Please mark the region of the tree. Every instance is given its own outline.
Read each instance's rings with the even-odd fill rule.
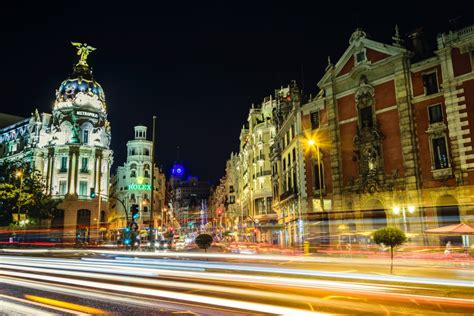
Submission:
[[[405,233],[401,230],[397,228],[389,227],[385,227],[387,228],[382,228],[377,230],[373,234],[374,241],[378,244],[382,244],[390,246],[391,256],[391,262],[390,273],[393,274],[393,252],[394,248],[401,245],[406,241],[406,237]]]
[[[213,239],[211,235],[207,234],[201,234],[196,237],[195,242],[197,244],[200,249],[204,249],[207,254],[207,250],[211,245],[213,241]]]
[[[50,219],[53,213],[62,199],[52,199],[51,195],[46,194],[46,187],[44,179],[39,172],[30,168],[28,164],[22,163],[7,162],[0,165],[0,226],[6,226],[13,223],[13,213],[24,214],[29,218],[33,220]],[[21,176],[18,176],[18,171],[21,171]]]

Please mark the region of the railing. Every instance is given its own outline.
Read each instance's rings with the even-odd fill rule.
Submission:
[[[80,173],[87,174],[91,173],[90,172],[90,170],[81,168],[80,171]]]
[[[60,173],[66,173],[68,171],[67,168],[61,168],[57,171]]]

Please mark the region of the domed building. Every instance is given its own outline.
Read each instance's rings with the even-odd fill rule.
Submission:
[[[86,44],[72,43],[77,47],[80,60],[73,68],[72,74],[61,83],[56,93],[52,114],[34,112],[30,118],[20,119],[15,123],[7,126],[0,126],[0,162],[20,160],[29,162],[33,168],[39,171],[44,177],[48,193],[55,197],[64,199],[51,222],[52,228],[65,230],[64,238],[78,236],[83,240],[91,242],[100,239],[106,229],[108,208],[108,193],[110,169],[113,161],[113,153],[110,149],[111,135],[110,123],[107,119],[106,102],[103,90],[99,83],[94,79],[91,67],[87,63],[87,55],[95,49]]]

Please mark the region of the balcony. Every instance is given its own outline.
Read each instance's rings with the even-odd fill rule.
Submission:
[[[82,168],[78,171],[82,174],[89,174],[90,172],[90,170],[83,168]]]
[[[58,173],[67,173],[68,169],[66,168],[60,168],[58,171]]]

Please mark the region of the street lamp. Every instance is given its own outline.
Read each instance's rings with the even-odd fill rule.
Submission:
[[[18,215],[18,220],[20,223],[21,219],[21,213],[20,215],[21,205],[20,200],[21,198],[23,186],[23,174],[22,170],[17,170],[15,174],[16,179],[17,178],[20,178],[20,188],[19,197],[17,201]]]
[[[407,211],[411,214],[413,214],[415,211],[415,206],[411,205],[407,206],[409,207],[401,206],[403,207],[395,206],[394,206],[392,210],[394,215],[399,215],[401,211],[402,213],[402,214],[404,229],[405,233],[408,233],[408,225],[407,221],[406,212]]]

